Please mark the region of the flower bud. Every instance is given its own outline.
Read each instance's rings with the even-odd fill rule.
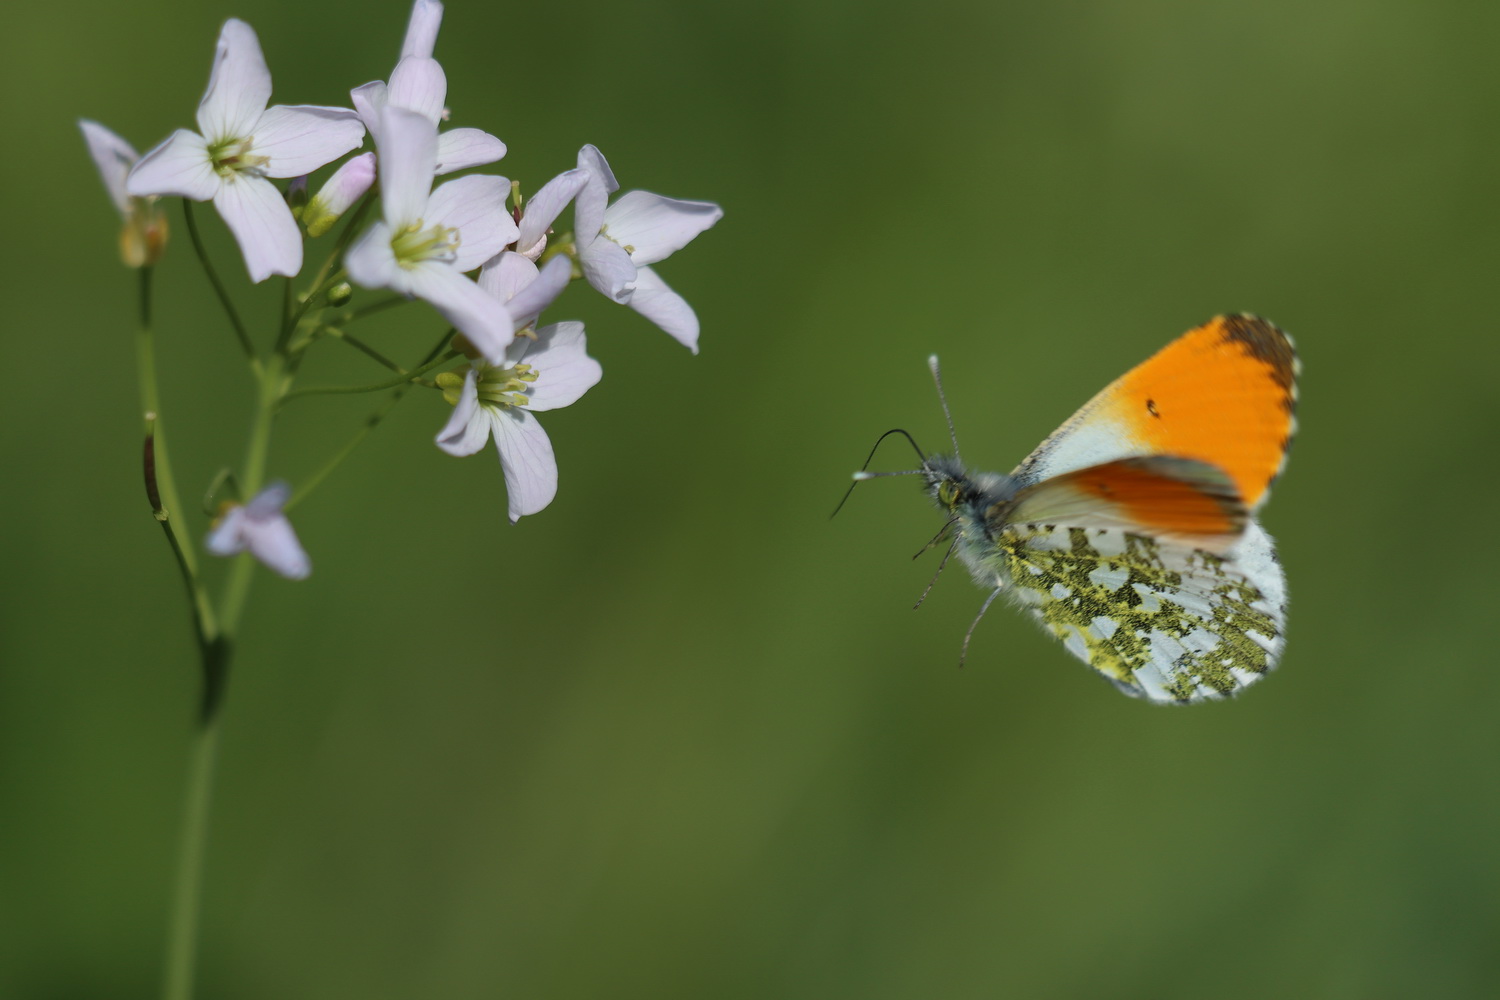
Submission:
[[[351,300],[353,291],[351,285],[347,282],[342,282],[330,289],[327,295],[327,303],[334,308],[339,308],[345,305]]]
[[[376,160],[374,152],[366,152],[347,161],[341,165],[316,194],[309,201],[302,213],[302,220],[310,237],[317,237],[327,232],[342,215],[369,190],[375,180]]]

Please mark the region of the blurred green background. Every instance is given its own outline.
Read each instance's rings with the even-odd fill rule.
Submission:
[[[726,219],[659,269],[703,321],[696,359],[636,315],[577,288],[549,316],[583,318],[606,378],[577,405],[544,417],[562,464],[552,508],[511,527],[493,451],[457,462],[430,442],[448,412],[432,393],[414,393],[296,517],[317,572],[302,585],[259,575],[229,696],[206,879],[201,994],[220,998],[1461,997],[1492,995],[1500,970],[1496,597],[1496,263],[1500,7],[1457,3],[724,3],[450,4],[439,44],[455,123],[489,128],[512,148],[497,170],[535,187],[595,142],[628,188],[721,202]],[[74,122],[95,117],[145,149],[193,118],[221,20],[242,15],[259,31],[282,103],[334,103],[394,65],[406,2],[156,3],[25,4],[4,15],[5,328],[16,365],[3,398],[0,650],[0,996],[47,1000],[155,995],[197,677],[179,580],[141,494],[131,332],[134,279],[115,260],[116,225]],[[918,614],[909,611],[937,562],[909,558],[941,523],[911,481],[868,483],[833,522],[827,516],[878,433],[902,425],[931,449],[945,436],[923,358],[939,351],[967,459],[1004,471],[1097,389],[1188,327],[1235,309],[1265,314],[1297,336],[1305,367],[1300,439],[1264,520],[1280,542],[1293,599],[1282,670],[1237,702],[1172,710],[1124,699],[1009,608],[990,613],[960,671],[958,643],[984,595],[951,569]],[[176,238],[158,279],[164,407],[186,496],[240,456],[252,390],[171,208]],[[271,471],[303,478],[358,424],[375,400],[331,397],[287,410]],[[278,292],[248,290],[216,217],[200,215],[252,326],[263,339]],[[407,358],[441,329],[427,309],[393,312],[371,338]],[[379,372],[333,348],[315,371],[332,381],[373,381]],[[875,467],[909,467],[897,441]]]

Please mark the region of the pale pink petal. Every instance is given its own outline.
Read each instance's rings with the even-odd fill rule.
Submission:
[[[401,58],[405,59],[410,56],[431,57],[435,46],[435,39],[439,30],[443,14],[443,5],[435,0],[416,0],[413,6],[401,52]]]
[[[618,185],[607,162],[597,148],[591,145],[585,145],[578,154],[577,167],[589,171],[589,177],[575,197],[575,230],[580,246],[585,245],[599,233],[604,223],[604,216],[609,194],[618,189]]]
[[[79,124],[92,157],[111,200],[122,215],[130,211],[129,196],[126,190],[126,177],[140,157],[134,148],[122,138],[107,128],[91,120],[80,119]]]
[[[566,206],[579,192],[590,178],[589,170],[576,167],[553,178],[541,187],[525,204],[517,240],[517,250],[524,253],[537,244],[546,234],[558,216]]]
[[[507,407],[500,410],[487,408],[506,483],[509,519],[513,523],[523,516],[539,512],[551,502],[557,491],[557,468],[554,453],[548,437],[538,421],[522,407]]]
[[[245,22],[232,18],[225,23],[219,36],[210,81],[198,108],[196,118],[201,133],[209,142],[250,137],[262,112],[266,109],[272,90],[271,77],[254,30]]]
[[[382,109],[379,143],[377,147],[382,200],[385,220],[393,229],[402,230],[425,217],[436,158],[436,126],[421,115],[391,105]]]
[[[565,256],[560,255],[553,258],[527,283],[517,289],[507,300],[508,307],[519,330],[535,322],[539,314],[552,304],[572,279],[572,262]],[[519,254],[506,253],[501,258],[514,257],[526,262],[535,273],[535,265]]]
[[[409,57],[401,60],[393,72],[388,83],[388,101],[390,105],[416,112],[427,118],[436,126],[442,117],[446,95],[446,78],[441,66],[434,59],[423,57]]]
[[[470,175],[441,185],[432,192],[424,214],[426,224],[459,229],[460,239],[453,267],[460,272],[475,269],[497,254],[516,238],[517,227],[505,205],[511,189],[509,181],[502,177],[490,175]]]
[[[391,228],[383,222],[377,222],[356,241],[346,254],[344,264],[350,278],[355,283],[367,288],[390,288],[407,295],[413,294],[408,282],[406,270],[397,263],[391,244],[392,234]]]
[[[477,400],[476,372],[471,368],[466,374],[460,397],[448,421],[435,439],[437,446],[449,454],[462,457],[474,454],[483,448],[490,436],[491,424],[487,416],[482,412]]]
[[[298,580],[307,578],[311,572],[310,560],[303,549],[289,521],[285,516],[278,514],[274,518],[260,523],[249,521],[245,529],[246,545],[251,554],[270,569],[287,579]]]
[[[579,260],[585,277],[594,288],[619,303],[628,302],[635,287],[637,269],[626,250],[604,237],[599,237],[586,246],[580,247]]]
[[[222,183],[211,164],[204,139],[195,133],[185,130],[178,130],[143,157],[130,172],[126,181],[126,191],[133,196],[174,195],[197,201],[212,199]]]
[[[240,174],[222,184],[213,199],[216,208],[238,242],[252,281],[258,283],[273,274],[292,276],[300,272],[303,256],[301,232],[280,191],[268,180]]]
[[[222,557],[230,557],[245,550],[245,542],[242,532],[243,525],[246,519],[246,512],[244,506],[234,506],[221,516],[205,540],[205,548],[211,554]]]
[[[438,143],[438,160],[436,171],[439,175],[495,162],[503,158],[507,151],[505,144],[497,138],[476,128],[457,128],[440,133]]]
[[[355,110],[363,122],[373,141],[378,145],[379,141],[380,111],[388,104],[388,90],[384,81],[373,81],[351,90],[351,100]]]
[[[301,176],[313,171],[361,145],[366,128],[355,112],[349,109],[317,106],[275,106],[266,110],[256,125],[251,153],[271,158],[265,169],[266,176],[278,178]]]
[[[340,166],[309,201],[302,214],[301,219],[310,236],[317,237],[324,233],[360,198],[364,196],[374,182],[376,174],[376,155],[371,151],[350,159]]]
[[[266,486],[245,505],[247,514],[253,519],[266,519],[279,515],[293,493],[289,484],[282,480],[274,480]]]
[[[587,355],[583,322],[566,321],[537,330],[537,339],[524,354],[524,361],[534,366],[539,375],[528,391],[529,408],[539,412],[570,405],[601,380],[602,368],[598,362]]]
[[[514,329],[507,308],[452,267],[436,261],[430,261],[404,269],[411,293],[429,302],[479,349],[492,364],[503,363],[505,351],[514,338]]]
[[[604,216],[605,233],[609,238],[627,248],[636,265],[647,265],[660,261],[685,245],[720,219],[724,213],[718,205],[707,202],[673,199],[643,191],[628,191],[606,209]]]
[[[699,324],[695,313],[682,297],[669,288],[649,266],[637,270],[635,289],[627,304],[633,309],[654,323],[693,352],[698,354]]]
[[[538,273],[536,265],[527,258],[513,251],[505,251],[484,264],[478,276],[478,285],[489,294],[502,302],[508,303],[517,293],[535,280]],[[513,313],[513,317],[519,322],[523,317]]]

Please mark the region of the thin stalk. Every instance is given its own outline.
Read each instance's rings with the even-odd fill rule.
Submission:
[[[261,363],[242,321],[208,256],[195,222],[191,201],[184,198],[183,203],[187,228],[193,246],[207,277],[230,321],[246,359],[257,379],[262,375]]]
[[[164,1000],[191,1000],[193,989],[201,904],[203,863],[218,737],[218,713],[214,712],[205,718],[195,734],[190,760],[181,831],[181,840],[172,905],[172,916],[167,946]]]
[[[403,375],[409,374],[395,362],[377,350],[353,335],[336,327],[324,327],[328,334],[358,350],[388,369]]]
[[[397,387],[415,381],[428,372],[443,365],[456,358],[461,356],[460,352],[450,351],[416,368],[379,383],[357,386],[315,386],[297,390],[286,394],[282,401],[286,401],[312,395],[337,394],[352,394],[374,392]]]

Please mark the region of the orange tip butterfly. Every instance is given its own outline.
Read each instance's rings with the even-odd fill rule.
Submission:
[[[943,543],[966,564],[978,585],[991,591],[963,642],[964,655],[975,626],[998,594],[1007,593],[1071,651],[1127,694],[1161,703],[1188,703],[1228,697],[1274,668],[1283,650],[1287,587],[1272,541],[1254,517],[1282,468],[1295,427],[1296,379],[1300,369],[1291,339],[1281,330],[1254,315],[1220,316],[1186,333],[1100,391],[1008,475],[968,472],[962,462],[934,356],[929,362],[948,421],[953,455],[922,455],[921,469],[890,473],[855,472],[854,480],[916,474],[948,520],[927,548]]]

